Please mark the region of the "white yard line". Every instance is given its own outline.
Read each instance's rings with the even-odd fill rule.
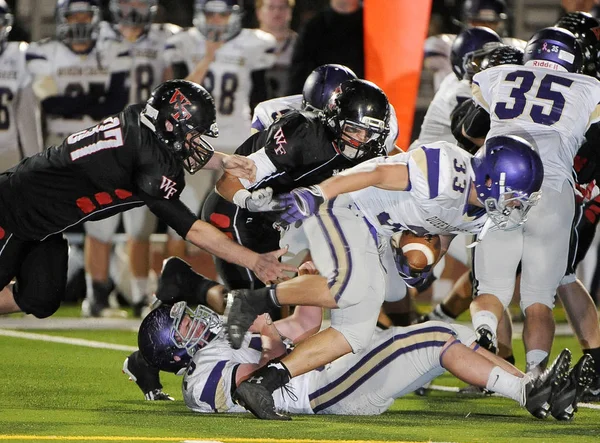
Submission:
[[[69,337],[46,335],[48,334],[33,333],[4,329],[0,329],[0,336],[4,336],[25,339],[43,341],[94,348],[114,350],[130,352],[137,350],[137,347],[96,341]]]

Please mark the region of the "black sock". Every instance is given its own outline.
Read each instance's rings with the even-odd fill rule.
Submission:
[[[588,354],[592,357],[594,361],[594,365],[596,374],[600,375],[600,348],[595,348],[591,349],[583,349],[583,353]]]
[[[291,376],[287,368],[283,362],[275,360],[273,360],[255,372],[247,381],[248,382],[254,384],[259,384],[269,390],[271,393],[287,384],[290,380]]]
[[[175,257],[170,257],[164,267],[157,286],[156,297],[160,300],[166,303],[174,303],[180,301],[185,301],[190,304],[207,306],[207,294],[210,289],[219,284],[194,271],[190,265],[182,259]]]
[[[273,309],[280,308],[281,306],[277,298],[276,293],[276,285],[270,285],[270,286],[251,291],[247,293],[248,300],[254,309],[256,314],[259,315],[268,312]]]
[[[504,358],[504,360],[512,364],[513,365],[515,365],[515,359],[513,354],[510,355]]]
[[[98,306],[104,307],[108,307],[108,298],[114,287],[113,283],[111,281],[103,282],[93,281],[92,284],[93,292],[92,296],[94,303]]]
[[[456,319],[457,316],[452,313],[445,307],[443,303],[440,303],[439,305],[440,309],[444,314],[453,319]]]

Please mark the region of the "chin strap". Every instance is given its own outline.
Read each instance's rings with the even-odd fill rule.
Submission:
[[[477,239],[473,242],[465,247],[469,248],[473,248],[474,247],[482,241],[485,236],[490,230],[494,230],[494,224],[489,215],[481,229],[480,233],[477,235]]]

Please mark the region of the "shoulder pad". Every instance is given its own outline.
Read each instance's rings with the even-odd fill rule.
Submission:
[[[168,177],[164,175],[140,173],[138,176],[136,181],[139,188],[145,193],[156,198],[171,200],[179,198],[179,197],[185,186],[185,181],[183,173],[176,177]]]

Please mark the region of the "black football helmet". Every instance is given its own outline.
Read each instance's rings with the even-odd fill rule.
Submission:
[[[142,27],[146,30],[149,28],[156,14],[158,0],[110,0],[109,7],[115,23],[121,24],[127,26]]]
[[[555,26],[561,28],[566,29],[575,35],[579,42],[582,48],[583,62],[582,73],[588,75],[595,77],[597,76],[597,71],[600,69],[598,55],[600,48],[600,44],[597,36],[600,31],[600,22],[589,13],[577,11],[568,13],[563,16],[556,22]]]
[[[466,58],[465,65],[465,78],[472,79],[475,74],[486,69],[496,66],[509,64],[516,65],[522,65],[524,52],[520,49],[509,45],[494,46],[490,49],[482,51],[477,51]]]
[[[202,136],[218,137],[214,99],[201,85],[185,80],[171,80],[161,84],[153,91],[140,116],[141,122],[152,130],[163,145],[179,158],[187,171],[193,174],[203,167],[210,159],[214,152],[213,148]]]
[[[335,64],[325,64],[314,69],[304,82],[302,94],[303,95],[302,104],[302,109],[312,111],[322,111],[325,107],[336,88],[344,81],[357,78],[356,74],[349,68],[343,65]]]
[[[242,0],[195,0],[194,15],[193,24],[199,31],[203,35],[208,39],[216,41],[227,41],[238,35],[241,31],[242,27],[242,18],[244,13]],[[208,15],[228,15],[228,20],[226,24],[222,25],[208,24]]]
[[[191,361],[194,354],[200,349],[207,345],[221,333],[222,323],[218,315],[206,306],[199,305],[195,310],[190,309],[184,301],[169,305],[162,305],[150,312],[141,323],[138,333],[138,346],[142,355],[147,362],[161,370],[181,375]]]
[[[89,44],[96,41],[100,25],[101,15],[100,7],[97,0],[58,0],[55,11],[56,29],[57,38],[68,46],[75,44]],[[90,14],[90,20],[85,22],[70,22],[69,16],[78,13]]]
[[[327,125],[334,134],[336,144],[341,154],[352,161],[358,161],[368,153],[376,156],[385,154],[385,140],[389,132],[390,105],[385,93],[378,86],[371,82],[359,79],[352,79],[341,83],[331,96],[322,116]]]

